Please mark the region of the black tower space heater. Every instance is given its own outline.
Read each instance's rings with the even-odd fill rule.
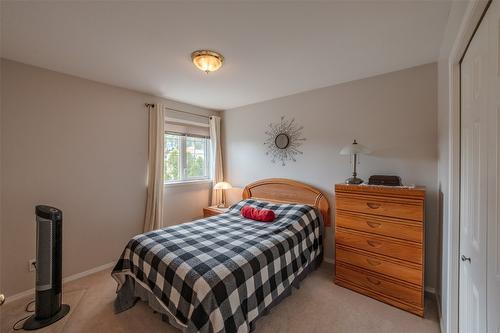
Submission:
[[[49,325],[64,317],[71,310],[68,304],[61,305],[62,297],[62,211],[53,207],[40,205],[35,208],[37,230],[36,237],[37,241],[36,268],[36,281],[35,314],[26,320],[23,326],[24,330],[35,330]]]

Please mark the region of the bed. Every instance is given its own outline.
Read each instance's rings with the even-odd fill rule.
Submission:
[[[163,319],[184,332],[251,332],[255,327],[256,321],[291,292],[293,287],[298,287],[300,281],[322,262],[323,226],[329,224],[330,216],[328,199],[318,190],[303,183],[286,179],[266,179],[246,186],[243,192],[243,200],[231,207],[227,213],[137,235],[130,240],[111,274],[118,284],[115,312],[123,311],[131,307],[140,299],[148,303],[152,309],[162,314]],[[272,209],[277,216],[273,223],[264,223],[246,219],[240,215],[241,208],[247,205],[258,208]]]

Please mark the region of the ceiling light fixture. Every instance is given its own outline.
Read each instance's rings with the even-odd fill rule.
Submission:
[[[216,71],[221,68],[224,61],[224,57],[219,53],[209,50],[197,50],[199,51],[194,51],[191,55],[192,62],[197,68],[203,71],[208,74],[210,72]]]

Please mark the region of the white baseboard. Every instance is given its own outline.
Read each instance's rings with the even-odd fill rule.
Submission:
[[[63,284],[101,271],[105,270],[114,266],[117,262],[111,262],[100,266],[72,275],[66,277],[62,279]],[[35,288],[31,288],[31,289],[20,292],[11,296],[6,297],[6,303],[11,302],[30,296],[34,297],[35,292]]]
[[[323,261],[327,263],[334,264],[335,260],[332,258],[328,258],[324,257],[323,260]]]
[[[431,287],[427,286],[424,288],[425,292],[426,292],[435,296],[436,295],[436,291],[434,287]]]
[[[88,270],[83,272],[72,275],[65,278],[63,278],[63,283],[65,283],[84,277],[107,269],[112,267],[117,263],[115,262],[112,262],[105,264]]]
[[[442,316],[442,312],[440,298],[438,294],[436,292],[435,297],[435,299],[437,308],[438,316],[440,327],[441,333],[443,333],[445,332],[444,328],[443,324],[444,325]]]
[[[425,287],[425,292],[430,294],[433,296],[436,303],[437,310],[438,314],[438,318],[440,327],[440,332],[442,333],[446,333],[445,329],[444,328],[444,324],[442,316],[440,299],[439,296],[434,287]]]
[[[23,291],[19,293],[15,294],[11,296],[6,296],[5,303],[6,304],[8,304],[10,302],[16,301],[16,300],[24,298],[30,296],[34,295],[36,289],[32,288],[31,289]]]

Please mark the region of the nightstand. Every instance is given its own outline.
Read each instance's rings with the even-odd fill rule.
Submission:
[[[228,208],[220,208],[216,206],[208,206],[210,207],[203,208],[203,215],[204,217],[208,217],[218,215],[224,213],[228,211]]]

